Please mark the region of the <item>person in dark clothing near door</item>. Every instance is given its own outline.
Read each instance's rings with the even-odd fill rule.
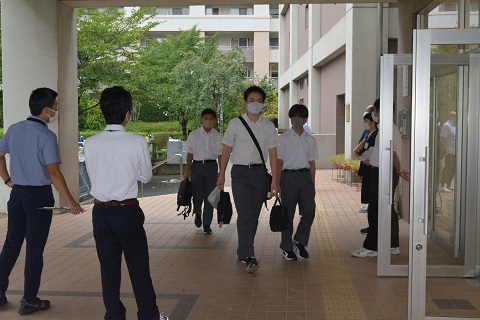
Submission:
[[[126,132],[125,127],[131,118],[133,105],[130,93],[122,87],[116,86],[103,90],[100,99],[100,108],[107,124],[104,131],[86,139],[84,149],[86,166],[91,182],[91,195],[95,198],[92,213],[94,238],[101,269],[103,299],[106,310],[105,319],[125,320],[126,309],[120,299],[121,269],[121,258],[123,252],[128,269],[138,309],[137,315],[140,320],[168,320],[168,317],[160,315],[150,274],[148,245],[144,226],[145,217],[137,199],[138,191],[138,181],[145,183],[149,182],[152,176],[152,167],[147,143],[142,136]]]
[[[366,151],[374,147],[375,143],[375,139],[378,132],[377,124],[372,118],[371,113],[365,111],[363,118],[364,124],[364,128],[368,130],[369,134],[364,138],[366,139],[354,149],[355,156],[361,160],[359,174],[361,168],[361,175],[362,179],[361,184],[361,204],[367,204],[366,210],[368,214],[369,192],[371,177],[371,165],[369,164],[370,156],[370,152]],[[361,229],[361,233],[364,234],[368,233],[368,227]]]
[[[8,213],[8,228],[5,242],[0,257],[0,308],[6,306],[7,300],[5,293],[9,284],[9,277],[20,253],[24,241],[26,238],[26,249],[24,279],[24,294],[20,302],[19,315],[27,315],[50,307],[50,301],[41,299],[37,296],[40,286],[43,267],[43,252],[47,241],[52,220],[52,210],[46,210],[41,208],[54,206],[54,199],[51,186],[52,182],[60,195],[67,201],[69,211],[75,215],[84,211],[72,196],[68,188],[64,177],[59,168],[61,162],[56,134],[48,129],[48,124],[58,120],[58,109],[57,92],[48,88],[39,88],[30,93],[29,104],[31,115],[25,120],[10,126],[0,142],[0,175],[6,185],[12,188],[7,207]],[[5,155],[10,154],[10,174],[7,169]]]
[[[370,188],[369,189],[369,203],[368,214],[369,230],[364,242],[362,248],[351,251],[352,256],[361,258],[370,257],[374,257],[378,255],[377,251],[378,245],[378,201],[379,179],[379,141],[380,134],[377,134],[369,163],[372,167]],[[392,206],[391,213],[391,254],[396,255],[400,253],[399,244],[399,228],[397,215]],[[401,177],[408,182],[410,181],[410,176],[408,172],[401,169],[400,160],[396,151],[395,150],[400,147],[400,142],[395,139],[396,135],[394,133],[393,150],[393,169],[397,176]],[[377,99],[374,104],[374,109],[371,114],[373,121],[378,123],[380,115],[380,99]],[[398,181],[394,175],[393,180],[394,189],[398,183]]]

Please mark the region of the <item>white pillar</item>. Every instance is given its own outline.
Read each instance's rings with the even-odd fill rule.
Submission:
[[[70,191],[75,200],[79,198],[79,172],[78,149],[78,88],[77,61],[77,22],[75,9],[64,5],[60,3],[58,6],[58,80],[59,105],[60,110],[58,129],[58,138],[61,158],[62,162],[61,166],[61,170],[67,182]],[[66,202],[62,199],[61,205],[66,205]]]
[[[318,42],[321,37],[320,30],[321,30],[320,16],[320,5],[311,3],[309,13],[309,47],[310,57],[308,75],[308,101],[309,117],[308,122],[312,133],[320,133],[321,114],[320,110],[321,108],[320,104],[321,98],[320,91],[321,93],[321,75],[320,70],[314,67],[313,45]]]
[[[376,75],[378,57],[377,54],[377,39],[378,17],[376,4],[356,4],[354,5],[347,5],[346,22],[346,63],[345,104],[350,106],[350,121],[346,122],[345,131],[345,153],[346,157],[350,157],[353,149],[356,145],[363,130],[363,123],[362,119],[366,106],[373,103],[376,98]],[[371,37],[365,37],[366,33],[372,35]]]
[[[269,32],[261,31],[257,31],[259,32],[254,32],[254,75],[260,77],[258,78],[262,78],[265,76],[269,76],[269,63],[270,59],[269,38]]]
[[[2,0],[2,35],[4,118],[4,130],[8,130],[9,125],[27,118],[30,113],[28,105],[29,94],[37,87],[49,87],[59,92],[60,112],[58,125],[49,125],[51,129],[59,135],[59,143],[62,160],[62,170],[66,176],[69,187],[78,194],[78,158],[73,166],[73,158],[77,156],[77,109],[76,92],[77,82],[71,79],[76,76],[76,63],[72,73],[71,58],[65,55],[73,55],[76,62],[76,42],[75,48],[59,46],[59,39],[63,46],[73,40],[65,41],[70,33],[62,28],[67,27],[76,32],[76,27],[71,25],[67,26],[63,23],[57,24],[58,13],[75,12],[71,9],[63,6],[58,10],[58,0]],[[0,191],[0,212],[5,212],[10,190],[4,187]],[[73,13],[70,18],[76,18]],[[63,59],[59,65],[59,58]],[[64,23],[66,18],[61,19]]]
[[[286,101],[288,101],[289,90],[285,88],[281,88],[281,79],[285,72],[289,67],[285,62],[285,56],[287,51],[288,53],[290,49],[289,45],[289,41],[284,41],[284,35],[287,30],[286,25],[289,25],[289,21],[287,22],[287,18],[285,14],[282,13],[284,9],[285,5],[281,4],[279,7],[279,61],[278,66],[279,70],[278,101],[278,124],[280,129],[288,128],[288,114],[285,114],[285,110],[288,106]]]
[[[290,7],[290,68],[297,61],[299,57],[298,50],[298,39],[299,30],[298,32],[299,25],[299,21],[298,17],[299,11],[299,4],[291,4]],[[290,76],[289,93],[289,99],[290,105],[286,106],[286,110],[289,110],[292,105],[298,103],[298,85]],[[288,111],[287,112],[285,119],[288,119]]]

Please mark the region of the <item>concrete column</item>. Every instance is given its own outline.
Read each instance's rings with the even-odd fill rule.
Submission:
[[[288,68],[285,63],[285,57],[287,50],[290,50],[287,41],[285,41],[284,35],[287,30],[287,24],[288,26],[286,15],[282,13],[284,9],[285,5],[281,4],[279,6],[279,62],[278,66],[279,70],[279,77],[278,100],[278,120],[279,128],[283,129],[287,127],[287,120],[288,116],[286,116],[284,111],[286,107],[286,101],[288,101],[288,90],[280,88],[280,78]]]
[[[205,14],[205,5],[192,5],[190,6],[189,7],[189,15],[196,16],[204,16]]]
[[[299,5],[297,4],[291,4],[290,7],[290,66],[292,66],[298,59],[298,43],[299,25],[299,21],[298,17],[299,11]]]
[[[79,172],[78,149],[78,88],[77,61],[77,28],[76,11],[72,8],[59,3],[58,8],[58,77],[59,109],[58,137],[61,159],[62,159],[61,170],[66,180],[70,191],[74,199],[78,199],[79,193]],[[65,200],[61,199],[62,206],[66,204]]]
[[[377,40],[378,16],[376,4],[356,4],[354,5],[347,5],[346,22],[346,63],[345,104],[350,106],[350,121],[346,122],[345,131],[345,153],[346,157],[350,157],[353,149],[356,145],[363,130],[363,123],[362,119],[366,106],[373,103],[376,98],[376,73],[377,63],[379,58],[377,54]],[[366,34],[373,35],[369,37],[365,37]]]
[[[10,125],[27,118],[30,113],[28,103],[30,93],[37,87],[49,87],[59,92],[59,107],[60,111],[58,124],[49,125],[50,129],[57,133],[59,137],[60,152],[63,160],[62,170],[66,176],[68,185],[78,193],[77,124],[76,75],[76,42],[72,48],[72,39],[67,42],[67,35],[77,31],[71,20],[69,26],[71,32],[61,29],[68,27],[63,23],[58,24],[58,13],[64,14],[70,10],[71,14],[70,18],[75,19],[74,10],[67,8],[58,8],[58,0],[2,0],[2,9],[3,90],[4,104],[4,129],[7,130]],[[6,203],[9,197],[10,189],[0,188],[0,212],[6,212]],[[66,58],[67,54],[74,56]],[[58,194],[55,196],[58,204]],[[71,45],[64,48],[67,43]],[[61,18],[65,22],[67,18]]]
[[[278,109],[278,115],[279,113],[278,122],[278,128],[281,129],[285,129],[289,127],[288,109],[289,97],[289,92],[290,90],[288,88],[284,90],[283,89],[279,89],[278,104],[279,104]]]
[[[254,75],[263,78],[265,75],[269,77],[269,59],[270,55],[269,46],[269,32],[254,32]]]
[[[299,4],[290,4],[290,46],[289,50],[290,54],[290,69],[298,59],[298,45],[299,23],[298,15],[299,11]],[[289,99],[290,105],[285,106],[287,111],[293,104],[298,103],[298,84],[290,78],[289,91]],[[285,117],[288,121],[288,111]]]
[[[320,70],[314,67],[313,49],[313,45],[318,42],[321,37],[320,19],[318,19],[321,13],[320,10],[321,6],[317,4],[311,4],[309,11],[309,46],[310,58],[308,74],[308,103],[307,107],[309,110],[309,116],[308,123],[311,129],[312,133],[320,133],[321,114],[320,110],[321,108],[320,104],[321,98],[321,77]]]

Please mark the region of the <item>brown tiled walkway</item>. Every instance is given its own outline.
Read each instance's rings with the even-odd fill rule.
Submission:
[[[283,259],[279,248],[280,234],[270,232],[268,225],[268,211],[263,210],[256,238],[255,251],[261,266],[256,274],[245,273],[245,266],[235,259],[237,239],[235,217],[230,224],[220,229],[215,225],[212,235],[204,235],[202,230],[194,227],[192,219],[177,216],[174,194],[142,198],[141,205],[146,215],[145,228],[149,238],[151,271],[160,309],[173,320],[192,319],[383,319],[407,319],[407,278],[376,278],[376,258],[360,259],[350,257],[349,251],[360,246],[364,238],[358,230],[367,225],[366,214],[358,213],[359,193],[356,187],[333,180],[331,170],[318,170],[316,186],[317,213],[309,247],[311,259],[288,263]],[[103,319],[104,309],[102,301],[99,265],[92,235],[91,206],[85,206],[87,212],[78,216],[67,214],[55,215],[45,253],[45,265],[39,297],[52,300],[52,309],[22,318],[17,312],[23,289],[23,252],[13,271],[7,296],[10,302],[7,308],[0,311],[0,319],[45,319],[56,320],[79,319]],[[471,316],[479,316],[480,300],[479,289],[468,286],[463,279],[445,279],[433,282],[427,305],[433,315],[441,309],[429,299],[468,299],[474,308],[466,311]],[[128,319],[136,319],[136,306],[125,265],[121,291]],[[408,224],[400,222],[402,254],[396,258],[407,262]],[[0,218],[0,240],[5,237],[7,217],[3,214]]]

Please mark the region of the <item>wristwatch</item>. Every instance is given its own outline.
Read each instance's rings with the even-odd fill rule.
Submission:
[[[11,177],[10,177],[4,181],[5,185],[9,185],[7,184],[11,181]]]

